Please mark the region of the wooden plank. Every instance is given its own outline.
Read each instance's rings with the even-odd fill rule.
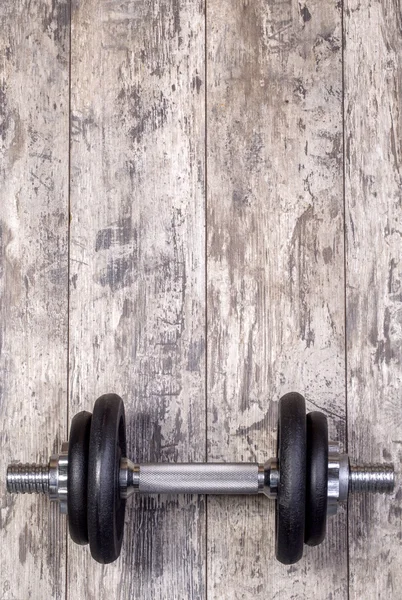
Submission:
[[[207,213],[208,285],[208,440],[209,460],[265,460],[276,451],[277,401],[282,394],[293,389],[305,393],[309,409],[319,408],[329,416],[332,437],[345,439],[344,283],[343,222],[341,12],[331,0],[296,3],[291,1],[210,0],[207,6],[208,174]],[[315,549],[307,549],[301,563],[290,567],[281,566],[274,558],[274,506],[265,498],[208,498],[208,597],[223,599],[292,597],[341,598],[347,597],[347,565],[345,512],[330,523],[326,543]]]
[[[4,478],[9,461],[47,462],[51,451],[58,451],[66,433],[67,345],[68,165],[68,119],[69,17],[68,2],[45,0],[38,2],[3,0],[0,5],[0,333],[0,441],[1,503],[0,526],[0,597],[4,600],[27,598],[63,598],[65,591],[65,528],[56,506],[51,506],[47,498],[35,496],[12,496],[7,493]]]
[[[357,459],[367,462],[394,461],[398,473],[402,455],[400,390],[402,381],[401,351],[402,347],[402,290],[401,159],[402,45],[400,8],[397,3],[346,0],[345,9],[345,111],[347,275],[347,362],[349,452]],[[353,499],[349,513],[350,567],[350,598],[401,598],[402,576],[400,567],[402,528],[402,493],[399,482],[394,497],[370,497]]]
[[[132,458],[138,461],[205,460],[205,347],[204,134],[204,7],[199,0],[122,2],[74,2],[72,25],[72,122],[70,354],[71,384],[70,414],[85,408],[90,410],[97,395],[115,390],[125,399],[127,412],[129,447]],[[204,598],[205,526],[203,498],[157,497],[129,500],[125,540],[121,559],[105,568],[90,559],[88,550],[69,545],[68,598]]]

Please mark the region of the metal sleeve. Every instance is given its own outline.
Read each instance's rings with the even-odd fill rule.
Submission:
[[[257,494],[259,490],[259,464],[229,463],[185,463],[179,464],[167,463],[139,465],[139,485],[138,492],[143,493],[182,493],[205,494]]]

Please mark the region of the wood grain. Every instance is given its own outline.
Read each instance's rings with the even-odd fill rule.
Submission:
[[[208,460],[257,460],[261,462],[275,453],[277,401],[284,392],[295,390],[305,393],[309,409],[318,408],[328,414],[332,436],[345,439],[344,286],[343,221],[341,11],[332,1],[302,3],[259,0],[209,0],[207,7],[208,183],[207,205],[208,281]],[[288,598],[347,598],[347,556],[345,514],[341,513],[330,525],[324,546],[306,550],[302,563],[286,568],[274,559],[274,507],[264,498],[208,498],[208,599]]]
[[[400,6],[398,2],[356,2],[348,0],[345,6],[345,159],[347,259],[347,309],[348,425],[350,454],[361,461],[393,461],[397,472],[397,488],[393,497],[366,497],[353,499],[349,513],[350,567],[350,598],[396,599],[401,597],[402,579],[400,564],[402,529],[402,492],[400,485],[402,446],[401,426],[402,340],[402,198],[401,190],[402,124],[401,108],[402,96],[402,47]]]
[[[55,451],[66,434],[68,251],[67,243],[68,221],[68,86],[69,14],[67,2],[42,0],[38,2],[3,0],[0,5],[0,307],[0,470],[1,476],[0,551],[0,599],[17,600],[32,598],[63,598],[65,590],[65,525],[55,506],[50,507],[48,500],[32,496],[14,497],[6,493],[4,482],[7,463],[20,459],[24,462],[47,461],[51,450]]]
[[[137,461],[205,461],[205,348],[204,131],[204,19],[202,2],[192,0],[125,2],[73,2],[72,27],[72,137],[70,307],[70,369],[71,385],[70,414],[84,408],[91,409],[96,396],[112,390],[120,394],[126,402],[130,456]],[[203,498],[157,496],[131,500],[128,504],[124,548],[119,561],[105,568],[91,560],[88,550],[69,545],[67,598],[204,598],[205,526]]]

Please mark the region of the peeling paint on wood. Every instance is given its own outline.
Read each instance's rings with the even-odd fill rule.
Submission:
[[[208,177],[208,261],[207,265],[208,313],[208,448],[210,460],[264,460],[275,453],[277,403],[281,394],[295,389],[305,394],[309,408],[319,407],[328,415],[332,435],[345,439],[344,285],[343,222],[341,12],[333,2],[309,2],[307,6],[293,2],[222,0],[207,3]],[[303,562],[291,567],[279,566],[274,557],[274,506],[264,498],[208,498],[208,597],[228,600],[252,598],[347,598],[347,548],[344,512],[329,527],[327,541],[319,548],[306,550]]]
[[[350,453],[360,460],[374,462],[384,461],[394,462],[398,479],[401,469],[402,447],[400,443],[401,420],[402,348],[402,232],[401,156],[402,47],[400,6],[396,3],[373,3],[368,0],[361,3],[348,0],[345,5],[345,143],[347,270],[347,289],[348,425]],[[354,498],[349,512],[350,568],[350,599],[400,598],[402,582],[400,565],[402,530],[402,492],[398,481],[393,497]]]
[[[90,409],[97,396],[109,390],[121,394],[126,404],[130,456],[139,461],[205,461],[205,392],[204,169],[204,95],[199,92],[204,80],[204,19],[202,2],[192,1],[114,3],[93,1],[75,4],[72,25],[72,130],[70,338],[71,414],[84,408]],[[123,553],[117,563],[105,568],[93,562],[87,550],[69,545],[67,598],[204,598],[205,531],[204,498],[159,497],[131,499],[128,505]]]
[[[68,220],[68,84],[69,13],[67,2],[44,0],[37,2],[6,0],[0,6],[0,324],[0,452],[1,493],[0,534],[0,599],[7,600],[50,598],[61,599],[65,594],[65,527],[58,513],[43,497],[13,497],[6,493],[5,479],[6,467],[11,460],[29,461],[47,460],[51,451],[56,449],[66,433],[68,250],[67,242]]]

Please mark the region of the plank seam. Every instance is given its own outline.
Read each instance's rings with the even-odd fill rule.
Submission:
[[[207,109],[208,107],[208,83],[207,74],[208,57],[207,16],[207,4],[208,0],[205,0],[204,9],[204,112],[204,165],[205,172],[204,176],[205,180],[204,192],[205,214],[204,212],[205,227],[204,231],[205,257],[205,276],[204,274],[205,297],[204,301],[205,305],[205,462],[208,462],[208,139],[207,135],[208,131],[207,127],[208,115]],[[206,494],[205,499],[205,568],[204,566],[205,573],[204,577],[205,581],[205,599],[208,600],[208,497]]]
[[[344,445],[346,454],[348,451],[348,366],[347,331],[347,242],[346,219],[346,173],[345,128],[345,43],[346,41],[344,20],[345,0],[342,0],[341,7],[341,69],[342,91],[341,112],[342,110],[342,178],[343,208],[343,240],[344,282],[344,351],[345,373],[345,440]],[[350,600],[350,562],[349,539],[349,511],[348,504],[346,504],[346,545],[347,549],[346,564],[347,588],[347,600]]]
[[[71,120],[72,72],[72,0],[69,0],[68,7],[69,14],[68,17],[68,25],[69,47],[68,58],[69,62],[68,69],[68,159],[67,171],[68,169],[67,196],[67,367],[66,372],[67,376],[66,391],[66,423],[67,425],[66,438],[68,440],[69,415],[70,383],[69,371],[70,363],[70,258],[71,236],[71,124]],[[65,536],[66,557],[65,562],[65,599],[68,600],[68,526],[66,521]]]

